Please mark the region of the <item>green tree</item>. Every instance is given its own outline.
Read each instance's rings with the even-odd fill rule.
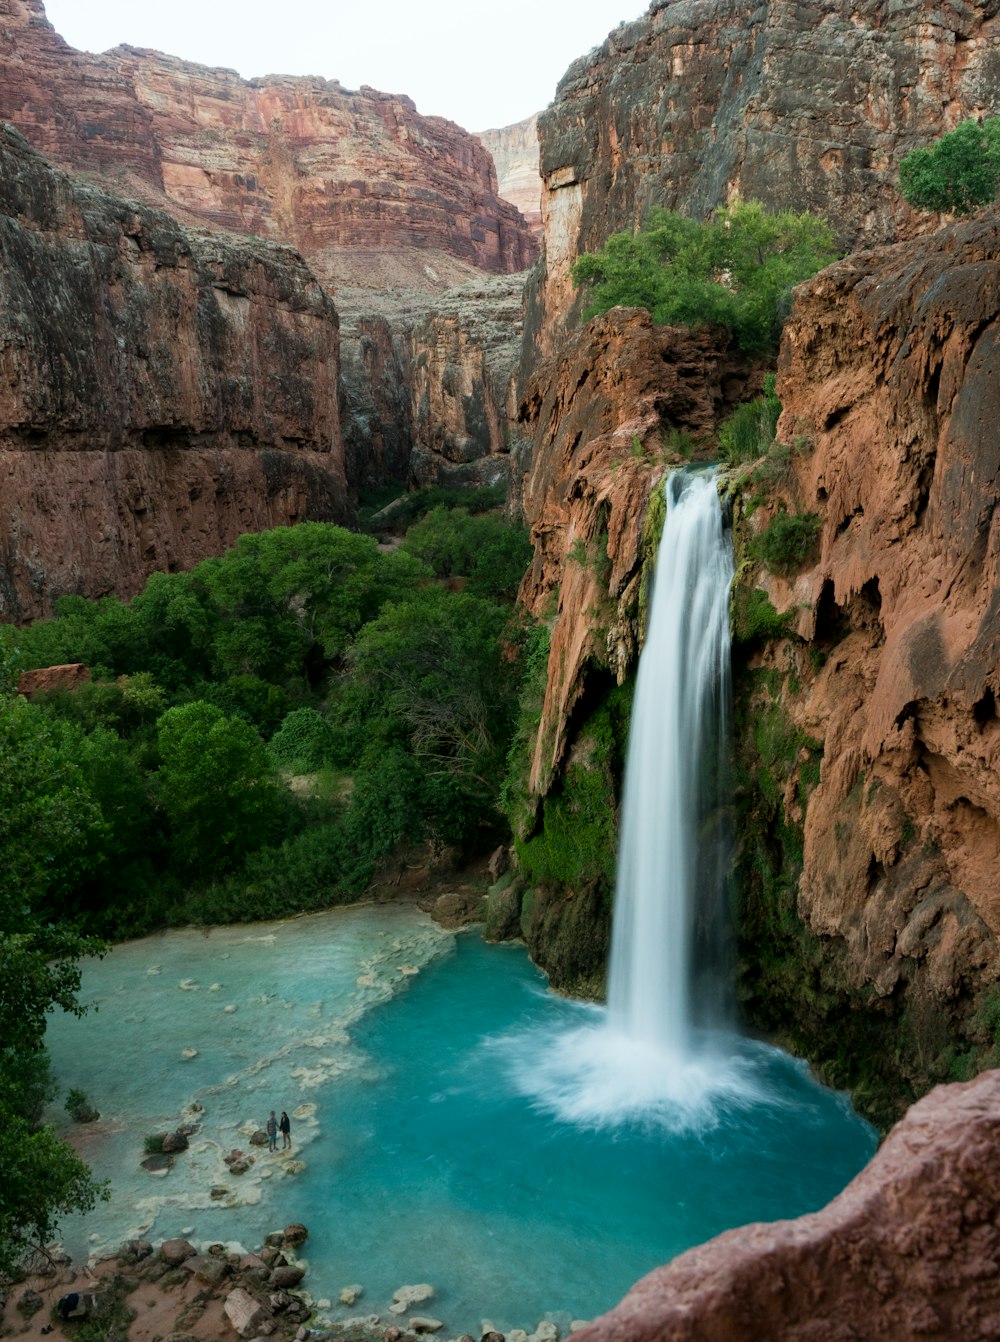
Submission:
[[[0,1075],[0,1275],[11,1273],[26,1250],[50,1240],[59,1217],[67,1212],[90,1210],[101,1191],[77,1156],[47,1128],[37,1126],[40,1107],[46,1096],[47,1065],[42,1052],[46,1016],[56,1008],[79,1014],[80,957],[102,951],[100,942],[79,936],[71,928],[39,914],[39,909],[84,857],[89,838],[102,822],[77,773],[53,742],[47,720],[12,690],[9,664],[0,657],[0,853]]]
[[[162,762],[152,782],[169,824],[173,855],[180,869],[208,876],[236,865],[248,853],[274,839],[285,817],[285,801],[263,742],[248,722],[226,717],[218,707],[198,701],[169,709],[157,722],[158,747]]]
[[[590,301],[584,312],[588,318],[617,305],[647,307],[657,323],[693,326],[720,324],[729,327],[741,349],[750,352],[776,349],[782,325],[789,309],[791,289],[837,258],[832,231],[825,221],[808,213],[770,212],[757,202],[748,201],[717,211],[705,224],[662,209],[651,210],[647,225],[636,233],[615,233],[599,252],[581,255],[573,266],[574,283],[591,285]]]
[[[969,119],[944,135],[933,145],[912,151],[902,159],[900,166],[900,184],[905,199],[916,209],[963,215],[970,213],[995,199],[1000,183],[1000,117],[990,117],[981,122]]]

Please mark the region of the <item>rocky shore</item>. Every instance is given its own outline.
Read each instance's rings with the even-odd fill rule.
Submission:
[[[55,1332],[72,1339],[79,1332],[91,1342],[96,1333],[81,1326],[95,1325],[106,1342],[202,1342],[237,1338],[252,1342],[417,1342],[418,1338],[441,1335],[446,1324],[429,1313],[436,1290],[427,1283],[400,1286],[390,1302],[372,1302],[366,1313],[363,1286],[354,1283],[341,1288],[336,1305],[328,1299],[314,1301],[303,1285],[308,1266],[296,1256],[308,1237],[307,1227],[297,1222],[267,1235],[259,1252],[245,1253],[218,1242],[199,1248],[182,1237],[155,1244],[145,1239],[128,1239],[116,1254],[82,1269],[57,1250],[28,1262],[23,1279],[0,1294],[0,1337],[16,1337],[23,1342],[37,1342]],[[563,1331],[554,1322],[542,1321],[531,1335],[521,1328],[502,1333],[485,1322],[480,1334],[482,1342],[557,1342]],[[358,1307],[357,1315],[332,1324],[326,1311],[344,1312]],[[477,1342],[468,1333],[456,1342]],[[575,1321],[570,1333],[586,1325]]]

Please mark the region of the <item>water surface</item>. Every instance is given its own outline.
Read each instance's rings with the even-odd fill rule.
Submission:
[[[114,1201],[66,1232],[70,1251],[103,1251],[134,1232],[258,1246],[267,1231],[298,1219],[310,1227],[308,1288],[334,1318],[385,1312],[397,1286],[427,1280],[438,1294],[420,1309],[446,1321],[446,1335],[477,1331],[483,1320],[531,1329],[548,1314],[564,1324],[605,1311],[647,1270],[728,1227],[816,1210],[843,1187],[875,1150],[875,1135],[841,1096],[815,1085],[804,1066],[761,1044],[734,1043],[743,1086],[717,1094],[704,1112],[675,1123],[669,1101],[619,1117],[598,1100],[579,1107],[580,1085],[553,1077],[553,1050],[585,1048],[607,1035],[603,1011],[556,998],[520,947],[487,947],[472,933],[453,938],[411,910],[363,907],[267,926],[172,933],[123,946],[86,970],[84,995],[100,1001],[96,1015],[54,1020],[49,1040],[60,1085],[84,1088],[103,1116],[83,1145],[98,1174],[114,1183]],[[263,1123],[270,1108],[292,1112],[294,1148],[289,1156],[258,1151],[254,1169],[239,1178],[229,1175],[221,1158]],[[163,1180],[139,1169],[143,1136],[192,1115],[192,1104],[204,1105],[200,1131]],[[340,1288],[356,1282],[365,1290],[353,1311],[336,1304]],[[222,1202],[211,1199],[212,1186],[229,1190]]]

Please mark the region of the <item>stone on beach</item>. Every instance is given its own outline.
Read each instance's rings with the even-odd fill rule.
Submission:
[[[273,1321],[269,1308],[256,1299],[242,1287],[236,1287],[226,1298],[224,1305],[225,1314],[240,1337],[247,1339],[255,1337],[259,1334],[273,1332]]]
[[[342,1288],[341,1289],[338,1296],[340,1303],[348,1307],[353,1307],[364,1292],[361,1285],[353,1284]]]

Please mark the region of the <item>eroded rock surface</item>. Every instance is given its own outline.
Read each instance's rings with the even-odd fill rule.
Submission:
[[[725,1233],[644,1277],[615,1309],[574,1335],[582,1342],[743,1342],[750,1337],[777,1342],[822,1342],[910,1342],[917,1339],[984,1339],[996,1336],[1000,1314],[1000,1279],[994,1269],[1000,1245],[1000,1072],[992,1071],[965,1085],[940,1087],[913,1106],[863,1172],[822,1211],[795,1220],[748,1226]]]
[[[0,471],[5,505],[0,526],[0,619],[22,619],[46,613],[60,593],[132,595],[153,570],[185,568],[233,543],[240,534],[307,518],[342,521],[350,519],[338,414],[338,325],[331,301],[295,252],[275,244],[187,230],[163,213],[106,194],[54,170],[12,129],[0,130]]]
[[[540,350],[551,354],[574,300],[569,270],[578,253],[601,246],[611,232],[635,226],[653,204],[701,216],[739,194],[776,208],[815,211],[830,219],[845,247],[865,239],[882,242],[932,225],[915,220],[896,188],[900,156],[934,139],[965,117],[994,113],[1000,68],[1000,19],[994,0],[962,0],[942,8],[923,2],[888,7],[880,0],[820,0],[807,6],[788,0],[654,0],[645,16],[615,29],[600,48],[574,63],[561,81],[553,104],[539,119],[547,280],[540,297]]]
[[[540,169],[539,164],[538,113],[510,126],[480,132],[477,137],[491,153],[497,170],[498,194],[504,199],[516,205],[535,233],[540,235],[542,230]]]
[[[586,664],[597,662],[621,678],[637,656],[640,546],[649,494],[668,466],[684,459],[671,445],[670,431],[684,431],[692,447],[707,442],[719,418],[737,402],[752,374],[748,367],[729,353],[727,332],[655,326],[645,310],[617,308],[591,321],[553,359],[542,364],[522,391],[518,425],[532,441],[531,462],[521,484],[520,501],[536,550],[521,590],[521,601],[538,617],[548,616],[551,604],[556,604],[545,699],[531,779],[532,791],[544,794],[566,751],[568,721],[584,690]]]
[[[778,434],[799,444],[779,497],[790,512],[814,512],[821,522],[817,561],[789,580],[766,574],[760,579],[778,609],[791,611],[807,644],[783,644],[770,658],[801,687],[782,696],[794,723],[822,744],[822,769],[804,816],[804,865],[798,908],[810,931],[840,947],[847,979],[886,1007],[897,1007],[905,990],[912,1034],[940,1067],[980,989],[994,983],[1000,961],[1000,718],[1000,512],[1000,212],[994,208],[918,242],[853,255],[800,288],[782,349],[779,391],[785,406]]]

